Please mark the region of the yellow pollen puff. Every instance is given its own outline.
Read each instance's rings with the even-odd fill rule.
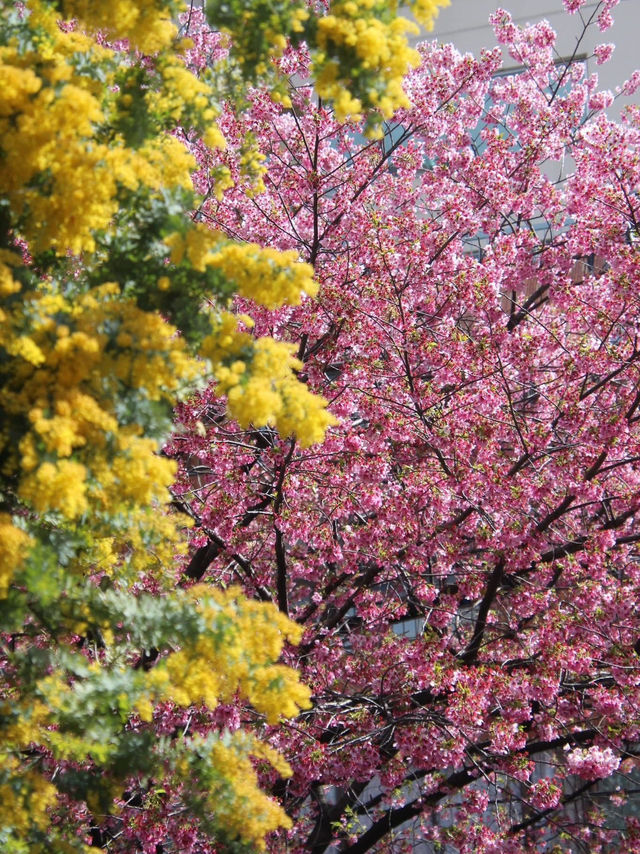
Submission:
[[[57,511],[67,519],[75,519],[87,509],[86,488],[85,478],[86,468],[82,465],[70,460],[61,460],[56,464],[45,461],[32,473],[23,478],[18,490],[20,496],[39,512]]]
[[[319,287],[313,278],[313,268],[309,265],[298,261],[298,255],[294,250],[282,251],[269,248],[262,248],[254,244],[229,243],[223,246],[208,259],[207,264],[221,270],[225,276],[235,282],[239,294],[263,305],[268,308],[274,308],[285,303],[295,305],[300,304],[303,293],[314,297]]]
[[[326,410],[327,400],[310,392],[306,385],[298,381],[293,371],[301,369],[301,364],[294,356],[295,346],[268,338],[253,339],[248,333],[236,331],[237,318],[229,314],[223,314],[217,333],[206,339],[201,349],[203,355],[211,360],[218,383],[217,392],[226,395],[229,411],[242,427],[272,425],[284,436],[295,434],[303,448],[322,441],[328,427],[336,423],[335,418]],[[240,361],[246,366],[242,374],[233,368]],[[240,353],[244,358],[238,359]]]
[[[388,4],[375,0],[339,0],[331,4],[330,13],[318,19],[317,44],[312,54],[316,90],[321,97],[332,100],[337,121],[361,121],[365,109],[377,108],[382,118],[388,118],[399,108],[408,106],[409,102],[401,87],[403,79],[409,69],[418,65],[420,61],[419,53],[408,46],[406,34],[420,32],[415,24],[402,17],[390,17]],[[439,7],[448,5],[448,0],[419,0],[411,6],[417,17],[429,29]],[[370,115],[368,131],[375,127],[376,118]]]
[[[14,573],[22,564],[26,555],[31,541],[29,536],[23,531],[15,526],[11,516],[6,513],[0,513],[0,598],[5,598]]]

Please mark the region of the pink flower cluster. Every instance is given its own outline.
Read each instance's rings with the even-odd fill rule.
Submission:
[[[596,745],[586,749],[576,749],[567,753],[567,766],[570,772],[586,780],[596,780],[610,776],[618,769],[621,760],[610,747],[601,748]]]
[[[256,318],[255,332],[292,342],[302,363],[300,379],[327,398],[338,422],[322,446],[307,449],[267,428],[245,430],[228,420],[212,386],[178,409],[179,430],[166,450],[182,464],[176,491],[198,519],[192,542],[212,560],[188,565],[188,577],[214,584],[242,584],[248,595],[273,601],[306,628],[301,647],[285,651],[313,689],[314,707],[294,722],[268,730],[273,744],[293,763],[294,776],[285,783],[262,777],[294,818],[293,829],[268,841],[271,851],[410,849],[416,838],[442,841],[460,851],[532,852],[549,850],[549,828],[532,821],[530,808],[550,815],[554,830],[586,840],[594,852],[624,848],[634,829],[613,827],[603,810],[584,828],[561,797],[569,774],[590,782],[610,776],[640,734],[634,710],[640,705],[638,528],[640,483],[640,251],[640,110],[630,109],[621,125],[605,115],[612,98],[581,65],[558,66],[550,24],[520,27],[506,11],[497,10],[491,24],[523,73],[499,75],[503,54],[499,46],[473,57],[433,42],[419,46],[422,63],[405,82],[412,106],[394,116],[382,141],[365,140],[356,125],[341,125],[307,85],[308,55],[289,49],[280,66],[297,81],[287,108],[257,88],[243,112],[227,106],[218,120],[228,141],[226,151],[199,151],[203,220],[234,237],[295,251],[313,266],[321,289],[316,300],[270,312],[238,300],[235,308]],[[203,729],[245,724],[249,714],[240,704],[197,719]],[[265,158],[264,192],[247,191],[248,143]],[[194,67],[206,65],[221,44],[206,34],[195,40]],[[221,166],[235,182],[218,200],[208,183]],[[161,732],[172,733],[171,709],[157,711]],[[566,11],[586,15],[585,2],[566,0]],[[611,44],[595,48],[597,63],[608,61]],[[599,3],[600,26],[616,4]],[[624,91],[640,85],[635,74]]]

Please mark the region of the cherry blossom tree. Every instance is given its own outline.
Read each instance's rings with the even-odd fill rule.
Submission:
[[[194,519],[192,555],[184,583],[241,584],[250,597],[272,603],[305,629],[302,645],[287,655],[313,691],[313,708],[268,730],[270,741],[295,767],[287,782],[263,776],[295,823],[272,838],[273,852],[345,852],[425,850],[455,852],[640,851],[640,826],[633,812],[637,781],[640,687],[640,572],[637,517],[640,506],[640,253],[640,108],[628,107],[617,124],[604,112],[618,93],[603,92],[574,56],[557,61],[554,33],[545,21],[521,29],[504,10],[491,17],[497,40],[520,72],[504,75],[500,46],[474,57],[428,41],[420,47],[421,62],[404,83],[411,103],[387,117],[382,140],[365,139],[358,124],[343,122],[307,84],[308,59],[303,49],[286,49],[278,63],[291,82],[288,105],[255,88],[246,111],[227,110],[218,120],[228,143],[224,152],[198,147],[199,220],[231,237],[298,253],[313,266],[321,289],[316,299],[270,312],[238,298],[237,313],[251,312],[257,333],[294,344],[302,382],[325,397],[337,422],[323,445],[304,448],[267,427],[245,428],[227,417],[219,387],[211,386],[178,410],[179,432],[166,451],[181,463],[174,503]],[[224,166],[237,178],[245,139],[255,140],[267,168],[262,192],[247,196],[239,182],[217,199],[207,189],[210,170]],[[608,28],[616,0],[593,4],[564,0],[582,27]],[[235,703],[219,710],[219,723],[230,728],[259,717]],[[640,86],[637,74],[618,91],[631,96]],[[606,62],[611,47],[601,44],[594,57]],[[189,59],[197,66],[203,56],[197,44]]]

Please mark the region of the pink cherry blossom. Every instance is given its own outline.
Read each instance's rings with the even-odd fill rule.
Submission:
[[[241,239],[295,251],[314,266],[320,289],[317,299],[271,312],[239,300],[234,307],[255,317],[255,331],[294,343],[301,361],[300,379],[327,398],[337,421],[324,444],[306,449],[268,429],[245,430],[225,419],[213,386],[203,390],[175,413],[180,428],[165,450],[181,463],[175,499],[195,520],[192,555],[182,583],[241,584],[249,596],[273,601],[306,628],[301,646],[284,654],[313,689],[314,708],[295,721],[267,729],[269,739],[294,765],[286,784],[264,772],[264,782],[294,818],[294,827],[268,841],[271,852],[409,851],[417,838],[459,851],[526,852],[551,850],[563,834],[596,851],[633,850],[639,834],[633,822],[611,817],[605,779],[632,757],[640,736],[639,594],[640,425],[640,110],[630,107],[619,125],[604,113],[612,98],[582,66],[557,65],[554,34],[547,22],[522,28],[500,9],[490,17],[497,36],[524,71],[500,76],[500,47],[474,57],[431,41],[419,47],[422,63],[405,81],[411,105],[392,117],[382,140],[366,140],[357,125],[341,125],[307,85],[308,55],[288,49],[279,63],[294,82],[289,109],[257,89],[242,113],[226,106],[218,121],[227,139],[226,151],[193,150],[202,168],[195,180],[205,193],[210,170],[225,165],[235,182],[218,200],[211,192],[198,215],[212,227]],[[265,192],[248,192],[244,168],[247,140],[254,140],[266,164]],[[238,704],[201,719],[202,730],[246,724],[248,711]],[[564,6],[588,27],[606,25],[616,2],[601,2],[590,22],[584,2],[565,0]],[[587,826],[575,817],[576,776],[596,803]],[[219,42],[203,31],[190,61],[198,68]],[[170,707],[159,711],[157,726],[164,734],[180,716]],[[595,58],[606,62],[612,46],[599,45]],[[639,82],[634,74],[623,90],[631,94]]]
[[[610,43],[605,44],[599,44],[594,48],[594,52],[598,65],[601,65],[609,61],[615,49],[615,45]]]
[[[574,750],[567,754],[567,765],[570,772],[576,774],[586,780],[595,780],[610,776],[620,766],[620,760],[610,747],[602,748],[595,746],[588,749]]]

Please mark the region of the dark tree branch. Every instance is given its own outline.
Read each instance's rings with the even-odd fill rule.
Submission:
[[[421,814],[426,807],[435,805],[447,795],[450,790],[457,790],[476,779],[476,775],[468,770],[464,769],[450,775],[443,783],[443,790],[417,799],[401,807],[388,809],[384,816],[373,824],[356,842],[341,849],[344,854],[362,854],[372,849],[376,843],[392,830],[407,821]]]
[[[500,558],[490,575],[484,595],[480,604],[473,635],[466,649],[460,656],[460,660],[465,664],[471,664],[476,658],[483,640],[488,615],[493,602],[504,576],[504,570],[505,562],[504,558]]]
[[[555,510],[551,512],[536,525],[536,529],[538,532],[542,532],[548,528],[553,522],[560,518],[573,502],[576,499],[574,495],[569,494],[565,498],[558,506]]]
[[[275,534],[275,548],[277,572],[277,597],[279,610],[286,615],[289,616],[288,599],[286,553],[282,532],[276,525]]]
[[[508,832],[512,836],[540,822],[550,814],[558,810],[558,806],[548,808],[542,811],[538,811],[532,816],[511,827]],[[574,792],[562,799],[559,806],[564,806],[580,797],[600,780],[593,780],[585,783]]]

